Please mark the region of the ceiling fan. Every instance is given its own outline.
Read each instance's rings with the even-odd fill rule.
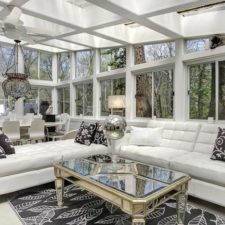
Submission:
[[[35,44],[35,40],[39,38],[49,37],[50,36],[47,31],[37,28],[24,26],[24,22],[20,19],[22,14],[22,10],[19,7],[15,6],[8,6],[9,12],[9,14],[3,18],[1,18],[0,19],[2,19],[2,22],[0,22],[0,32],[8,38],[15,40],[21,40],[29,43],[30,44]]]

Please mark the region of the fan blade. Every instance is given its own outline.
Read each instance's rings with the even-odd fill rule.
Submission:
[[[6,24],[10,24],[17,25],[21,16],[22,12],[20,8],[16,7],[14,7],[9,15],[5,18],[4,23]]]

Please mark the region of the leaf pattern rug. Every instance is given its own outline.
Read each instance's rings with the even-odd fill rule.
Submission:
[[[131,225],[131,217],[109,202],[103,200],[78,186],[68,185],[65,187],[64,198],[64,208],[58,208],[57,205],[55,190],[53,184],[46,185],[33,188],[18,193],[11,197],[10,204],[24,225]],[[176,225],[176,203],[172,201],[158,207],[154,212],[153,212],[148,215],[146,219],[146,225]],[[210,213],[201,209],[196,208],[188,204],[187,207],[185,225],[225,225],[225,219]]]

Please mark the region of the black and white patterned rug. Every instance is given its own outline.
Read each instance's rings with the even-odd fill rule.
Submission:
[[[62,208],[58,208],[57,205],[55,190],[53,184],[42,186],[30,189],[25,192],[14,195],[10,201],[10,205],[14,209],[21,221],[25,225],[109,225],[131,225],[131,217],[123,212],[117,207],[108,202],[107,202],[96,196],[77,186],[71,185],[66,186],[64,194],[65,206]],[[210,213],[201,209],[196,208],[188,204],[187,207],[185,225],[225,225],[225,219]],[[176,225],[176,203],[172,201],[157,208],[154,212],[149,214],[146,219],[148,225]]]

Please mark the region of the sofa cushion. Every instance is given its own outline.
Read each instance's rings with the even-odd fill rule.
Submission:
[[[193,178],[223,186],[225,187],[225,162],[212,160],[210,159],[211,155],[212,154],[208,154],[197,152],[190,152],[190,153],[172,158],[171,159],[171,169],[179,171],[185,173],[189,174]]]
[[[202,124],[201,128],[200,129],[198,137],[196,141],[196,143],[194,149],[195,152],[200,152],[208,154],[212,154],[212,153],[214,146],[218,133],[218,129],[219,125],[213,124]],[[221,128],[225,128],[225,126],[220,126]]]
[[[198,123],[185,122],[163,121],[156,121],[152,120],[148,123],[148,127],[161,127],[163,128],[161,145],[159,146],[165,147],[179,149],[177,150],[193,151],[195,141],[196,141],[200,126],[200,124]]]
[[[213,152],[211,158],[211,159],[216,160],[220,160],[225,162],[225,129],[219,128],[219,130],[216,141],[215,142]]]
[[[130,137],[129,143],[130,145],[147,146],[159,146],[161,142],[162,128],[149,128],[137,127],[131,126]]]
[[[79,129],[75,138],[75,141],[81,144],[90,145],[92,142],[95,134],[96,128],[96,123],[87,123],[83,121],[81,124]]]
[[[128,146],[122,146],[121,148],[120,155],[125,158],[131,159],[137,161],[153,165],[169,168],[170,160],[176,156],[177,156],[189,153],[186,151],[169,148],[161,147],[141,146],[130,145]]]
[[[31,144],[19,146],[16,146],[16,154],[10,155],[5,159],[2,159],[0,165],[0,177],[10,175],[21,173],[44,168],[51,167],[54,163],[58,162],[63,159],[64,160],[68,160],[72,158],[86,157],[91,155],[98,154],[107,154],[108,148],[102,145],[91,144],[90,146],[83,145],[78,143],[74,143],[74,139],[68,139],[70,140],[65,140],[53,142],[48,142],[35,144]]]
[[[101,144],[107,146],[107,144],[108,146],[107,139],[104,134],[103,129],[103,125],[99,123],[95,124],[97,125],[95,134],[93,139],[93,143],[96,144]]]

